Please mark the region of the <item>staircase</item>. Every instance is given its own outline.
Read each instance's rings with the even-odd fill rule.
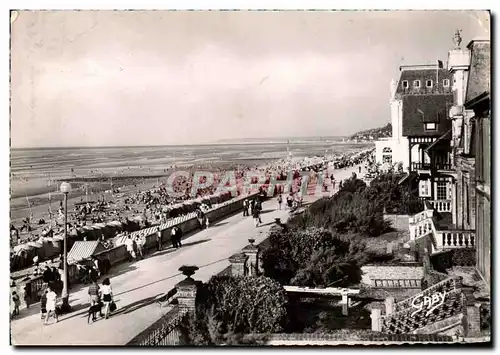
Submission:
[[[414,241],[427,236],[432,236],[432,248],[431,252],[434,253],[445,250],[460,248],[475,248],[475,231],[469,230],[440,230],[439,227],[435,221],[434,210],[430,204],[426,202],[424,211],[421,212],[409,218],[409,222],[410,240]]]
[[[382,333],[391,334],[436,334],[460,325],[463,317],[466,313],[466,306],[465,297],[462,291],[462,283],[460,277],[449,277],[442,281],[409,298],[394,304],[393,313],[384,315],[380,317],[380,329]],[[423,300],[430,300],[438,294],[442,294],[445,293],[444,300],[442,303],[436,299],[437,303],[427,306]],[[423,305],[422,309],[419,311],[418,305]]]

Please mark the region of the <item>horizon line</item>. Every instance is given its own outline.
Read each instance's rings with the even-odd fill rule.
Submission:
[[[234,138],[222,139],[218,141],[194,143],[175,144],[133,145],[111,145],[91,146],[93,145],[85,146],[20,146],[16,147],[10,146],[10,150],[21,150],[44,149],[80,149],[84,148],[88,149],[97,148],[146,148],[165,147],[188,146],[218,145],[234,145],[251,144],[274,143],[273,140],[283,140],[286,144],[286,140],[297,139],[314,139],[343,138],[350,137],[348,136],[315,136],[293,137],[248,138]],[[267,141],[268,142],[256,142],[256,140]],[[254,142],[249,142],[250,140],[254,140]],[[230,142],[232,141],[241,141],[239,142]]]

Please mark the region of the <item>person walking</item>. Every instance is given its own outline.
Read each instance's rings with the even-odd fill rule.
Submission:
[[[262,223],[261,216],[262,207],[262,203],[260,199],[258,198],[257,198],[254,209],[256,209],[258,211],[259,215],[259,223]]]
[[[176,232],[175,237],[176,235],[176,240],[178,248],[182,247],[181,240],[183,235],[181,227],[175,226]],[[207,220],[208,222],[208,219]]]
[[[109,278],[107,278],[103,280],[103,281],[101,289],[102,297],[103,302],[105,307],[105,316],[104,314],[105,319],[108,319],[110,313],[111,303],[113,303],[113,296],[112,289],[111,287]]]
[[[156,235],[157,246],[157,250],[160,251],[162,250],[162,235],[160,229],[158,228]]]
[[[145,238],[142,237],[142,235],[138,235],[135,239],[135,241],[137,248],[137,257],[140,259],[144,259],[143,248],[145,242]]]
[[[252,214],[254,221],[255,227],[257,227],[259,226],[260,218],[260,211],[256,208],[254,208]]]
[[[177,226],[174,226],[171,231],[171,236],[172,246],[177,249],[178,248],[180,247],[179,242],[178,244],[177,231]]]
[[[135,258],[134,246],[134,242],[130,235],[129,234],[125,242],[126,249],[128,253],[128,258],[129,262],[133,261]]]
[[[249,204],[247,199],[246,198],[243,202],[243,217],[247,216],[249,215],[248,210],[248,206]]]
[[[50,286],[47,287],[46,300],[46,316],[44,324],[48,324],[48,320],[51,314],[53,315],[55,319],[55,323],[59,322],[58,321],[58,317],[56,307],[56,303],[57,297],[56,293],[52,290]]]
[[[281,210],[282,203],[283,201],[281,193],[280,193],[278,197],[278,200],[279,210]]]
[[[18,315],[19,315],[20,302],[20,298],[16,291],[14,291],[13,290],[12,295],[13,312],[12,314],[13,316]]]
[[[100,303],[100,289],[97,283],[98,282],[94,280],[92,284],[89,287],[88,292],[90,304],[92,306],[101,304]],[[99,308],[99,313],[100,317],[103,317],[102,310],[103,309]]]

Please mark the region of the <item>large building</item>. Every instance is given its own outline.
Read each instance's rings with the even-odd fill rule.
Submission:
[[[467,47],[471,53],[471,61],[465,101],[465,110],[472,110],[474,114],[472,118],[473,126],[473,133],[471,137],[471,146],[475,155],[475,186],[476,194],[475,203],[476,209],[475,213],[476,225],[476,265],[479,272],[484,278],[488,286],[491,281],[491,132],[490,95],[490,78],[491,74],[490,67],[490,40],[478,39],[470,42]]]
[[[376,159],[378,163],[385,164],[389,163],[394,164],[402,163],[404,171],[418,177],[419,197],[431,200],[447,201],[451,213],[451,188],[452,178],[447,174],[451,169],[451,152],[449,143],[451,139],[451,123],[448,119],[448,112],[453,102],[452,85],[452,76],[440,60],[436,64],[426,65],[414,65],[400,66],[400,79],[391,83],[391,113],[392,135],[391,139],[376,142]]]

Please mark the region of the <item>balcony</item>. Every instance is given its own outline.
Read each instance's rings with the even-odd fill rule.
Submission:
[[[452,201],[450,200],[432,200],[428,201],[432,207],[434,209],[438,212],[452,212]]]
[[[430,163],[412,162],[412,171],[430,170],[431,170],[431,165]]]
[[[449,163],[436,163],[435,165],[437,170],[449,171],[453,170],[453,168],[452,164],[448,162]]]
[[[425,210],[414,216],[410,217],[409,222],[410,240],[415,240],[428,235],[432,235],[433,239],[433,252],[458,248],[475,248],[475,231],[471,230],[437,230],[436,227],[433,216],[434,210],[426,208]],[[451,208],[451,201],[443,200],[429,201],[429,202],[443,208]]]
[[[439,171],[439,170],[446,171],[451,171],[453,167],[451,163],[441,163],[441,162],[433,164],[430,163],[412,162],[412,171],[430,171],[432,167],[433,168],[434,168]]]

